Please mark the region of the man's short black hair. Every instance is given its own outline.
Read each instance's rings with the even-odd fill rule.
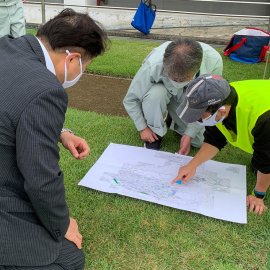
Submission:
[[[98,23],[93,20],[89,15],[77,12],[71,9],[65,9],[62,11],[58,15],[47,22],[38,29],[37,36],[40,37],[44,37],[50,46],[53,50],[69,48],[83,48],[82,57],[91,58],[91,59],[105,52],[108,42],[107,34]]]

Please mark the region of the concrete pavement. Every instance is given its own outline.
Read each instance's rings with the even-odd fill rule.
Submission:
[[[162,28],[157,28],[151,29],[150,34],[145,35],[136,30],[137,29],[131,30],[109,30],[108,34],[112,36],[118,36],[134,38],[150,39],[159,40],[170,40],[174,39],[179,36],[184,37],[192,37],[197,40],[210,44],[221,45],[223,46],[228,43],[232,35],[239,30],[246,27],[256,27],[261,29],[267,31],[268,25],[266,24],[264,25],[249,25],[215,26],[192,26],[184,27]]]

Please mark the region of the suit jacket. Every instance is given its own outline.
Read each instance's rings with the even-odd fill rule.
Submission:
[[[0,39],[0,232],[0,265],[26,266],[45,265],[52,263],[58,256],[61,245],[69,224],[69,213],[65,198],[63,175],[59,167],[59,152],[58,145],[59,135],[63,126],[65,113],[67,106],[67,95],[55,75],[46,68],[45,61],[41,47],[34,36],[24,36],[16,39],[6,36]]]

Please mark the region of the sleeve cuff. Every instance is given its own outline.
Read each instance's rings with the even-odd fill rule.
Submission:
[[[196,123],[191,123],[193,124],[188,124],[186,129],[184,133],[186,135],[194,139],[200,131],[204,129],[204,127]]]
[[[145,123],[139,122],[141,123],[135,123],[135,125],[138,131],[142,131],[143,129],[147,128],[147,127],[146,123]]]

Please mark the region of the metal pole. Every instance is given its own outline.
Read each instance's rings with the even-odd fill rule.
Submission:
[[[268,67],[268,63],[270,54],[270,51],[267,51],[265,60],[266,60],[264,72],[263,79],[266,79],[266,75]],[[270,77],[269,78],[270,80]]]
[[[42,16],[42,23],[43,25],[46,21],[45,12],[45,0],[42,0],[41,2]]]
[[[270,16],[269,18],[268,31],[269,33],[270,31]]]

